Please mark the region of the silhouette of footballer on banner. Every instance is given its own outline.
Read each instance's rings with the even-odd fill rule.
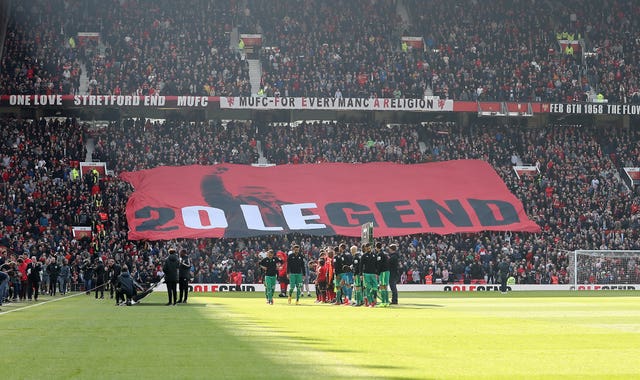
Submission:
[[[279,200],[271,192],[265,191],[265,187],[251,186],[242,188],[248,192],[234,196],[225,188],[223,178],[219,175],[225,173],[229,168],[219,167],[210,175],[205,176],[201,183],[201,190],[203,198],[208,205],[223,210],[227,220],[228,226],[225,231],[224,237],[231,238],[247,237],[265,235],[265,231],[274,234],[282,235],[297,232],[313,235],[327,236],[335,235],[334,229],[326,224],[324,228],[310,229],[301,231],[290,229],[283,215],[281,205],[291,203]],[[263,220],[265,229],[258,230],[249,228],[240,205],[251,205],[258,206]]]

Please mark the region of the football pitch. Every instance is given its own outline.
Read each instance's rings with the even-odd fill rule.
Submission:
[[[638,292],[604,291],[600,292],[520,292],[503,295],[498,293],[400,293],[400,305],[386,308],[371,308],[314,304],[315,298],[303,297],[300,305],[288,305],[286,298],[275,298],[275,305],[267,305],[261,293],[226,293],[192,294],[187,305],[165,306],[166,293],[155,292],[133,307],[115,307],[112,299],[95,300],[93,295],[76,294],[63,298],[41,297],[41,301],[4,305],[0,314],[0,365],[6,379],[341,379],[352,378],[375,379],[462,379],[530,378],[619,379],[640,378],[640,299]]]

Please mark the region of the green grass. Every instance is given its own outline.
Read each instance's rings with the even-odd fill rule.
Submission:
[[[191,297],[188,305],[165,307],[166,293],[154,293],[138,305],[131,307],[113,307],[111,300],[94,300],[92,296],[79,295],[50,302],[44,296],[38,306],[28,307],[34,303],[4,305],[0,314],[0,368],[13,379],[177,378],[188,379],[306,379],[371,378],[400,379],[593,378],[640,378],[640,297],[634,292],[526,292],[503,295],[492,293],[400,293],[400,306],[381,309],[320,305],[305,297],[300,306],[288,305],[285,299],[276,298],[276,305],[268,306],[260,293],[220,293]]]

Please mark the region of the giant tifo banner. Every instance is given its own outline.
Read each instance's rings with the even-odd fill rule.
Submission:
[[[126,210],[130,239],[164,240],[177,238],[226,237],[243,237],[273,234],[301,233],[313,235],[338,235],[360,237],[362,223],[374,222],[376,236],[396,236],[420,233],[448,234],[462,232],[477,232],[485,230],[539,232],[540,228],[525,215],[522,204],[508,190],[505,184],[489,164],[479,160],[460,160],[446,162],[408,165],[385,163],[352,164],[340,163],[254,167],[246,165],[224,164],[209,166],[160,167],[142,171],[121,173],[121,177],[136,189],[129,199]]]
[[[438,97],[428,97],[420,99],[372,98],[324,98],[294,97],[290,98],[284,97],[220,97],[220,108],[225,109],[248,109],[265,110],[276,109],[315,110],[359,110],[382,111],[415,111],[419,112],[440,111],[453,111],[454,101],[441,99]]]

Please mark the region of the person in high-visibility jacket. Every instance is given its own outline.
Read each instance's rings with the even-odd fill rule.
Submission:
[[[565,49],[565,54],[568,55],[572,55],[574,54],[574,50],[572,45],[570,44],[568,44]]]
[[[79,170],[76,168],[72,168],[71,171],[71,180],[75,182],[78,178],[79,178],[80,174]]]

